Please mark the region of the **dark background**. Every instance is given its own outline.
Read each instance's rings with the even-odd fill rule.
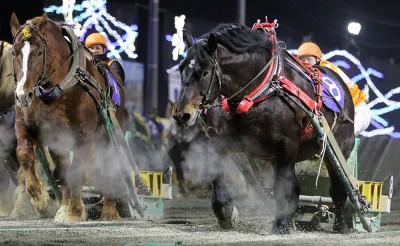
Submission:
[[[312,0],[303,1],[297,0],[264,1],[246,0],[246,25],[251,26],[260,18],[263,22],[266,15],[272,20],[277,18],[279,25],[277,29],[278,38],[286,43],[287,49],[295,49],[304,41],[310,40],[316,42],[321,48],[324,53],[336,49],[344,49],[355,55],[366,68],[370,67],[375,68],[385,75],[385,79],[377,80],[377,85],[382,93],[386,93],[390,90],[399,86],[400,68],[400,1],[352,0],[345,1],[339,0],[322,1]],[[171,35],[175,32],[174,23],[174,16],[183,14],[187,15],[185,27],[197,38],[222,22],[237,22],[238,16],[238,1],[234,0],[227,1],[209,0],[159,0],[159,75],[158,108],[159,114],[163,115],[168,101],[168,76],[165,71],[178,63],[171,59],[172,45],[164,39],[167,34]],[[130,24],[137,23],[139,30],[139,35],[136,40],[136,44],[138,57],[135,61],[146,64],[149,50],[148,37],[148,26],[149,0],[108,0],[107,7],[108,12],[122,22]],[[0,0],[1,13],[0,32],[0,39],[12,42],[9,23],[12,11],[16,12],[21,23],[36,16],[43,15],[43,6],[61,5],[62,0],[38,0],[32,1],[12,0]],[[361,33],[357,36],[351,36],[347,31],[347,24],[351,21],[359,21],[362,26]],[[396,132],[400,131],[398,110],[393,113],[385,114],[385,119],[396,126]],[[50,13],[50,18],[61,20],[62,16]],[[360,71],[346,71],[350,78]],[[400,93],[391,98],[400,102]],[[363,87],[365,82],[360,81],[359,88]],[[375,98],[372,93],[371,100]],[[76,1],[81,4],[82,0]]]

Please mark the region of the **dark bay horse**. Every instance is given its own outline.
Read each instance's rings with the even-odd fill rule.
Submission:
[[[292,101],[287,99],[287,95],[291,96],[301,104],[305,106],[305,98],[315,106],[318,100],[312,84],[304,74],[305,68],[283,49],[279,48],[276,40],[274,26],[269,22],[265,27],[253,29],[238,24],[221,24],[195,42],[188,32],[184,32],[184,40],[188,49],[186,58],[180,64],[182,85],[179,97],[173,108],[173,116],[181,126],[189,126],[193,124],[200,113],[206,113],[208,128],[207,133],[210,138],[209,155],[209,168],[213,168],[216,174],[212,178],[212,207],[221,227],[231,228],[237,221],[237,212],[231,198],[226,192],[221,165],[222,160],[230,153],[243,152],[249,156],[261,159],[269,159],[273,161],[275,179],[273,190],[276,203],[276,211],[272,232],[276,234],[289,233],[289,227],[298,204],[300,188],[294,170],[295,163],[310,158],[321,151],[321,142],[317,140],[315,129],[308,133],[310,120],[305,111]],[[325,116],[344,156],[347,160],[354,145],[353,125],[350,120],[354,118],[354,108],[349,91],[344,89],[344,104],[342,112],[337,114],[324,106],[317,112]],[[345,233],[349,230],[344,218],[343,210],[347,195],[331,165],[328,166],[331,182],[330,192],[335,206],[334,232]],[[331,70],[319,68],[339,83],[342,88],[347,88],[342,80]],[[284,82],[292,82],[292,88],[299,88],[292,96],[284,87]],[[249,96],[260,93],[254,100]],[[264,82],[263,90],[258,90]]]
[[[59,222],[71,222],[85,220],[85,211],[81,197],[81,190],[87,179],[88,171],[92,174],[93,180],[109,182],[111,184],[102,183],[105,192],[112,196],[115,184],[109,178],[116,173],[114,168],[118,159],[112,160],[113,150],[108,148],[109,140],[104,124],[99,124],[100,115],[108,103],[111,112],[115,110],[116,118],[124,131],[124,94],[119,80],[120,104],[116,105],[111,98],[111,87],[107,82],[104,64],[95,61],[88,50],[84,49],[72,32],[47,18],[46,13],[41,17],[34,18],[21,25],[14,13],[11,18],[11,27],[14,38],[13,53],[14,57],[13,62],[17,85],[15,94],[16,104],[16,114],[15,133],[17,140],[17,158],[25,173],[26,189],[31,196],[31,204],[44,216],[53,216],[49,195],[43,188],[35,173],[34,166],[35,154],[34,150],[35,146],[48,146],[50,152],[61,180],[62,197],[60,206],[54,219]],[[102,214],[103,219],[114,219],[119,217],[115,204],[114,197],[105,196]],[[107,160],[106,172],[100,172],[94,164]],[[102,175],[106,173],[108,176],[98,176],[98,171]],[[73,155],[71,164],[71,150]],[[98,155],[104,153],[103,157]]]

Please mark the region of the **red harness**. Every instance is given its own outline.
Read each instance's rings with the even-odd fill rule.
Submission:
[[[270,65],[264,78],[260,84],[248,95],[240,102],[235,113],[240,114],[247,112],[256,102],[252,100],[254,100],[257,93],[264,89],[271,79],[275,65],[275,60],[273,60]],[[274,56],[276,51],[276,33],[274,29],[278,27],[278,23],[275,21],[271,23],[268,22],[267,17],[264,23],[258,22],[253,25],[252,29],[254,30],[260,28],[266,30],[269,36],[269,39],[272,44],[271,54],[272,60]],[[227,100],[223,101],[223,109],[229,109]],[[258,103],[264,100],[257,100]]]
[[[303,69],[306,74],[314,81],[314,85],[316,89],[316,99],[314,100],[292,82],[278,73],[273,75],[276,60],[272,61],[264,78],[260,84],[238,104],[236,111],[237,114],[241,114],[246,112],[255,104],[263,101],[269,98],[272,94],[258,98],[255,95],[259,95],[262,90],[266,90],[270,81],[274,80],[279,81],[282,88],[296,97],[309,109],[317,115],[320,115],[320,110],[322,106],[322,102],[321,98],[322,92],[322,75],[320,70],[304,63],[296,57],[292,56],[292,57]],[[253,25],[253,29],[262,28],[266,30],[269,35],[269,39],[272,44],[271,57],[272,60],[276,52],[276,36],[275,29],[279,25],[275,22],[269,23],[266,18],[266,22],[261,23],[259,22]],[[307,135],[313,131],[312,125],[308,124],[303,130],[300,140],[303,140]],[[225,111],[230,112],[228,100],[226,97],[222,96],[222,109]]]

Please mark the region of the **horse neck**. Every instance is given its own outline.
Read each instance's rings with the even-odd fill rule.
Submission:
[[[242,99],[256,88],[264,78],[265,72],[256,78],[255,78],[269,61],[271,57],[270,54],[256,53],[232,54],[232,52],[229,56],[221,57],[220,64],[222,72],[221,83],[221,94],[226,97],[230,97],[234,95],[233,100],[240,100]],[[255,80],[250,83],[253,79]],[[239,93],[235,95],[238,91]],[[244,89],[242,88],[247,87]]]
[[[1,58],[1,64],[2,68],[0,84],[0,97],[6,97],[1,100],[11,98],[15,97],[14,96],[15,86],[14,77],[10,75],[13,74],[12,63],[12,51],[5,47]]]
[[[67,60],[72,53],[68,43],[64,37],[61,28],[51,21],[48,26],[48,31],[46,39],[47,43],[46,65],[46,69],[45,73],[47,77],[54,72],[55,72],[50,81],[54,81],[54,85],[61,81],[68,72],[71,65],[72,59]]]

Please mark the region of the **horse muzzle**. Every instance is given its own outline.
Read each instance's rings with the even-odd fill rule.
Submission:
[[[33,91],[31,91],[26,94],[19,94],[21,95],[15,94],[15,98],[17,106],[21,107],[21,108],[25,107],[29,107],[31,104],[32,103],[34,94]]]
[[[191,117],[191,114],[189,113],[185,113],[181,114],[173,115],[173,117],[177,123],[179,127],[184,127],[189,126],[190,121]]]

